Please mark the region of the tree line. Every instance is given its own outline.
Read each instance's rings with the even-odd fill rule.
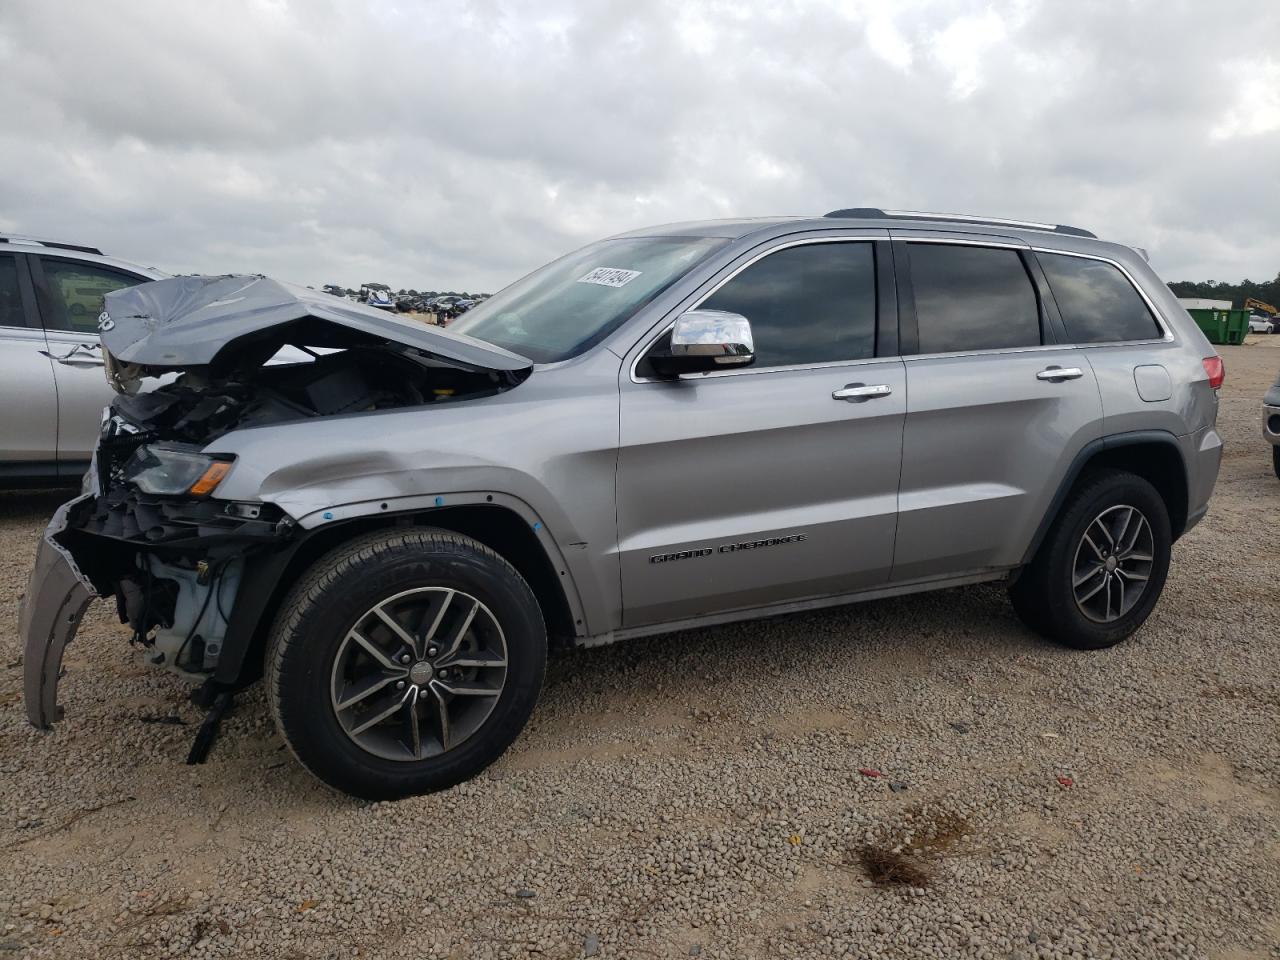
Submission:
[[[1275,278],[1269,281],[1257,282],[1246,279],[1238,283],[1229,283],[1217,281],[1175,281],[1167,283],[1173,293],[1179,298],[1202,298],[1222,300],[1231,300],[1233,307],[1241,307],[1245,298],[1253,298],[1280,308],[1280,273]]]

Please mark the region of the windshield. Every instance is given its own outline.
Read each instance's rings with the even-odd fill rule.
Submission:
[[[600,241],[552,262],[478,304],[451,325],[449,330],[484,340],[541,363],[560,361],[576,355],[605,337],[714,250],[728,242],[724,239],[698,237],[646,237]]]

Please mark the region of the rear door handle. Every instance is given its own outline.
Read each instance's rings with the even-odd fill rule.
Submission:
[[[1064,368],[1055,366],[1051,366],[1036,373],[1036,378],[1042,381],[1056,382],[1081,378],[1084,372],[1078,367]]]
[[[892,393],[891,387],[885,384],[877,385],[867,385],[860,383],[847,384],[843,389],[833,391],[832,395],[833,399],[851,402],[864,402],[871,399],[888,396]]]

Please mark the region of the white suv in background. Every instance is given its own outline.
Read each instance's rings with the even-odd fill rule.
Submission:
[[[100,430],[102,410],[114,396],[103,375],[97,323],[105,293],[168,276],[162,272],[105,256],[94,247],[0,234],[0,392],[7,412],[0,422],[0,487],[78,483],[84,473]]]

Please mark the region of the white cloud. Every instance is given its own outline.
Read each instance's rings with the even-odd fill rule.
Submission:
[[[428,6],[327,0],[234,0],[198,6],[139,0],[74,7],[51,3],[0,3],[0,67],[7,85],[0,139],[0,226],[95,243],[121,256],[174,271],[251,270],[311,284],[381,279],[394,287],[492,289],[584,241],[649,223],[732,215],[815,213],[849,204],[934,209],[1079,223],[1109,237],[1150,247],[1155,265],[1171,278],[1266,277],[1280,269],[1280,197],[1270,157],[1280,155],[1275,60],[1241,71],[1241,52],[1280,46],[1280,5],[1234,0],[1186,6],[1143,0],[1122,3],[809,0],[754,5],[736,0],[606,0],[585,4],[564,0],[441,0]]]
[[[987,8],[977,13],[964,14],[952,21],[931,38],[931,54],[949,72],[951,90],[954,96],[963,99],[974,93],[982,82],[986,62],[990,57],[1002,55],[1008,36],[1005,20],[993,9]]]
[[[1237,85],[1236,102],[1211,132],[1211,136],[1217,141],[1272,132],[1280,129],[1280,60],[1251,57],[1234,60],[1221,67]]]
[[[905,71],[911,66],[913,59],[913,49],[911,43],[904,35],[890,16],[882,12],[878,12],[867,22],[866,35],[868,45],[872,52],[894,66]]]

